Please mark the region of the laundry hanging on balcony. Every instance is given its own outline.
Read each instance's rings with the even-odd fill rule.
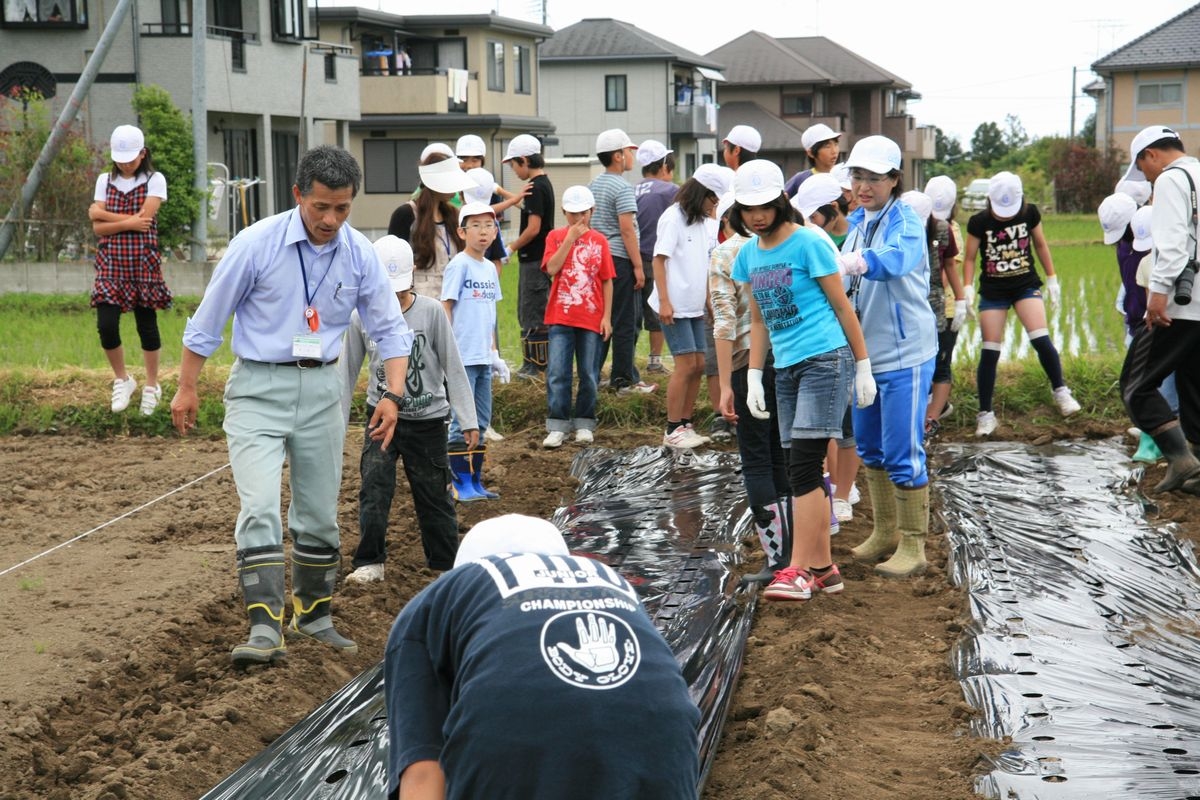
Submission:
[[[447,69],[448,85],[448,96],[455,103],[464,105],[467,101],[467,93],[469,78],[469,72],[464,69]]]

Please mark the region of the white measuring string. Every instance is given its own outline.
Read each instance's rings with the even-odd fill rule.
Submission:
[[[169,491],[162,495],[72,538],[33,556],[0,572],[0,577],[19,569],[45,556],[79,541],[101,530],[196,484],[230,467],[231,463],[227,463],[207,473]]]

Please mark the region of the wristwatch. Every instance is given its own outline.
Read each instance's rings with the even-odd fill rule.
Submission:
[[[397,407],[398,410],[402,405],[402,397],[388,390],[384,390],[381,395],[381,399],[391,400]]]

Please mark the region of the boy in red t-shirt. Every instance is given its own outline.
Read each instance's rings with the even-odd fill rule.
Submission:
[[[587,186],[571,186],[564,192],[562,205],[568,226],[552,230],[546,238],[542,270],[553,279],[544,318],[549,330],[549,347],[547,371],[548,433],[542,444],[547,448],[561,447],[571,429],[575,431],[575,442],[583,444],[591,443],[596,424],[597,356],[601,343],[611,336],[612,286],[615,270],[607,238],[589,227],[595,200]],[[572,418],[571,411],[573,362],[578,365],[579,385]]]

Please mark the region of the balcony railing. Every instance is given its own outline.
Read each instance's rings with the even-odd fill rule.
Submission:
[[[703,104],[673,104],[668,107],[668,129],[671,134],[698,135],[710,135],[716,133],[717,119],[717,106],[711,102]]]
[[[417,114],[440,113],[467,113],[473,101],[478,102],[478,74],[473,72],[468,73],[465,102],[457,101],[450,94],[450,80],[445,69],[412,69],[408,73],[398,72],[394,74],[371,71],[364,67],[361,85],[362,114]]]
[[[214,26],[207,26],[208,37],[230,40],[231,49],[231,66],[235,71],[246,72],[245,49],[246,42],[257,42],[259,38],[257,33],[237,29]]]
[[[142,24],[142,36],[191,36],[191,24],[188,22],[148,22]]]

